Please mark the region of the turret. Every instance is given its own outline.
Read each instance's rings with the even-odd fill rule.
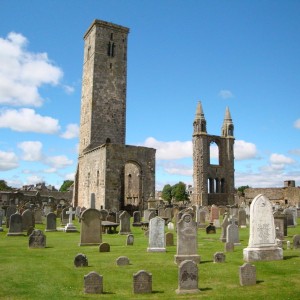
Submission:
[[[234,127],[231,116],[230,112],[228,107],[226,107],[225,115],[222,127],[222,136],[225,137],[234,137]]]
[[[194,134],[205,134],[207,133],[206,126],[206,120],[204,116],[202,105],[200,101],[199,101],[197,106],[195,118],[193,123],[194,129]]]

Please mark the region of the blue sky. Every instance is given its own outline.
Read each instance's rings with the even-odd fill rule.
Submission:
[[[235,187],[246,185],[257,187],[282,187],[284,180],[296,180],[296,185],[300,185],[300,70],[300,1],[285,1],[215,1],[187,0],[183,1],[151,0],[106,1],[100,0],[55,0],[31,1],[0,0],[0,179],[6,180],[9,185],[18,187],[43,181],[58,187],[67,179],[73,179],[77,164],[78,130],[80,114],[81,83],[83,55],[83,35],[94,19],[100,19],[130,28],[128,44],[127,121],[126,145],[143,145],[156,148],[156,188],[161,189],[166,183],[173,184],[181,181],[192,185],[192,126],[198,101],[202,102],[209,134],[220,135],[226,107],[229,107],[235,127]]]

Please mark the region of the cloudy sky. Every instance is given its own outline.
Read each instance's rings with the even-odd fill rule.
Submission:
[[[192,185],[192,126],[198,101],[202,102],[209,135],[220,135],[226,107],[229,107],[235,127],[235,187],[246,185],[257,187],[282,187],[284,180],[296,180],[296,184],[300,186],[300,103],[299,99],[300,73],[300,1],[252,1],[151,0],[106,1],[100,0],[56,0],[32,1],[1,0],[0,15],[0,178],[15,187],[44,181],[59,188],[64,180],[73,179],[77,164],[83,51],[83,35],[94,19],[109,21],[130,28],[128,47],[127,123],[126,144],[141,145],[156,148],[156,188],[161,189],[166,183],[173,184],[182,181]]]

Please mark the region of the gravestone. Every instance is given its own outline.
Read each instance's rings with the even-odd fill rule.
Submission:
[[[238,225],[235,224],[235,221],[233,217],[230,221],[232,223],[228,225],[227,228],[226,238],[226,242],[233,242],[235,246],[236,245],[241,245],[239,237],[239,229]]]
[[[99,252],[110,252],[110,245],[108,243],[104,242],[105,243],[101,243],[99,246]]]
[[[224,251],[227,252],[233,252],[234,250],[234,243],[232,242],[226,242],[224,247]]]
[[[90,294],[102,294],[103,292],[103,276],[100,275],[94,271],[84,276],[84,292]]]
[[[165,236],[164,231],[165,221],[161,218],[157,216],[149,220],[149,242],[147,250],[147,252],[164,252],[166,251],[165,244]]]
[[[246,228],[247,227],[246,218],[246,211],[243,209],[239,209],[238,214],[238,226],[242,228]]]
[[[42,230],[35,229],[30,235],[29,238],[29,248],[45,248],[46,246],[46,236],[44,235]]]
[[[101,221],[101,216],[99,210],[91,208],[87,209],[82,213],[80,218],[81,220],[80,241],[79,246],[89,246],[98,245],[102,242]]]
[[[169,222],[167,226],[168,228],[168,230],[174,230],[174,224],[171,222]]]
[[[177,294],[186,294],[199,293],[200,291],[198,287],[198,268],[196,263],[192,260],[185,260],[180,263],[178,270],[178,288],[176,291]]]
[[[165,234],[166,246],[174,246],[174,237],[173,233],[169,232],[168,232]]]
[[[297,234],[293,236],[293,249],[299,249],[300,247],[300,235],[298,234]]]
[[[147,209],[146,211],[145,209],[143,215],[144,221],[149,221],[149,216],[151,212],[151,211]]]
[[[118,266],[122,266],[129,265],[130,263],[129,259],[127,259],[129,258],[125,256],[121,256],[116,259],[116,263]]]
[[[182,261],[187,260],[193,260],[196,264],[200,263],[200,257],[197,252],[198,252],[197,231],[197,223],[193,220],[191,215],[186,213],[181,218],[177,225],[177,253],[175,256],[175,262],[179,265]]]
[[[119,234],[124,235],[130,234],[131,233],[130,224],[130,215],[127,211],[123,211],[119,216],[120,222],[120,229]]]
[[[46,219],[46,228],[45,230],[46,232],[57,231],[56,224],[56,214],[52,212],[51,212],[47,214]]]
[[[206,226],[206,211],[202,209],[197,209],[196,215],[197,217],[197,222],[198,228],[205,228]]]
[[[256,268],[255,266],[248,263],[244,263],[243,265],[239,267],[239,275],[240,285],[243,286],[255,285],[256,283]]]
[[[7,236],[22,236],[24,235],[22,231],[22,217],[19,213],[15,213],[10,216],[9,229]]]
[[[283,250],[277,245],[276,241],[276,237],[274,219],[272,210],[272,206],[268,198],[261,194],[256,196],[252,202],[250,208],[250,225],[249,223],[250,230],[250,234],[248,246],[247,248],[243,249],[243,257],[245,262],[260,261],[283,260]]]
[[[116,213],[112,212],[110,212],[107,217],[107,221],[115,223],[117,223],[116,220]]]
[[[156,216],[156,212],[154,211],[150,211],[148,218],[149,221],[153,218],[157,217]]]
[[[287,234],[287,223],[286,216],[279,211],[277,211],[273,213],[274,219],[276,234],[276,238],[280,240],[284,240],[284,236],[288,235]]]
[[[126,241],[126,245],[129,246],[130,244],[130,246],[134,244],[134,235],[132,234],[128,234],[130,235],[127,235]]]
[[[6,210],[6,227],[9,228],[10,218],[10,216],[16,213],[17,211],[17,209],[15,205],[10,205],[12,206],[8,206]]]
[[[225,211],[223,221],[221,225],[221,232],[220,241],[222,242],[226,242],[227,230],[227,226],[230,224],[229,221],[228,215]]]
[[[225,255],[223,252],[216,252],[213,257],[213,262],[216,263],[224,263],[225,261],[226,256]]]
[[[101,219],[102,221],[106,221],[107,219],[108,214],[109,214],[107,210],[101,209],[100,212]]]
[[[152,274],[147,272],[143,270],[141,270],[136,273],[137,274],[133,274],[133,293],[136,294],[152,293]]]
[[[206,229],[206,234],[216,234],[216,227],[212,224],[214,223],[209,223],[211,224],[207,226]]]
[[[42,215],[43,213],[41,209],[39,208],[38,208],[34,210],[34,216],[35,224],[43,224],[43,220]]]
[[[141,225],[141,215],[140,211],[134,211],[133,214],[133,223],[132,225],[136,227],[142,226]]]
[[[30,228],[28,227],[32,227],[34,228],[35,226],[34,215],[32,211],[30,210],[32,209],[26,209],[22,214],[23,230],[26,231]]]
[[[3,222],[4,212],[0,207],[0,232],[4,231],[3,230],[2,224]]]
[[[212,222],[213,224],[214,220],[219,219],[219,209],[216,205],[212,205],[211,207],[210,216],[210,222]]]
[[[88,265],[88,260],[86,255],[84,254],[80,253],[76,255],[74,259],[74,266],[77,267],[87,267]]]
[[[69,219],[67,225],[65,227],[65,232],[69,233],[76,232],[77,232],[77,230],[72,221],[75,217],[75,213],[77,212],[73,211],[73,208],[71,207],[70,206],[67,212],[66,210],[66,214],[69,215]]]
[[[96,209],[96,197],[95,193],[91,193],[90,198],[90,208],[95,209]]]
[[[172,220],[172,208],[168,207],[166,208],[165,208],[164,212],[164,216],[169,219],[167,220],[170,221]]]
[[[63,226],[67,225],[68,221],[69,221],[69,217],[67,213],[67,211],[70,209],[66,208],[63,208],[61,214],[61,225]]]
[[[164,215],[165,209],[162,207],[161,206],[158,210],[158,216],[162,218],[165,217],[165,213]]]

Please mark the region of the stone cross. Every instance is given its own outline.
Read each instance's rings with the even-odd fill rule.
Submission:
[[[72,220],[73,214],[74,216],[76,212],[74,211],[73,211],[72,207],[69,207],[69,211],[68,211],[65,213],[69,215],[69,224],[72,224]]]

